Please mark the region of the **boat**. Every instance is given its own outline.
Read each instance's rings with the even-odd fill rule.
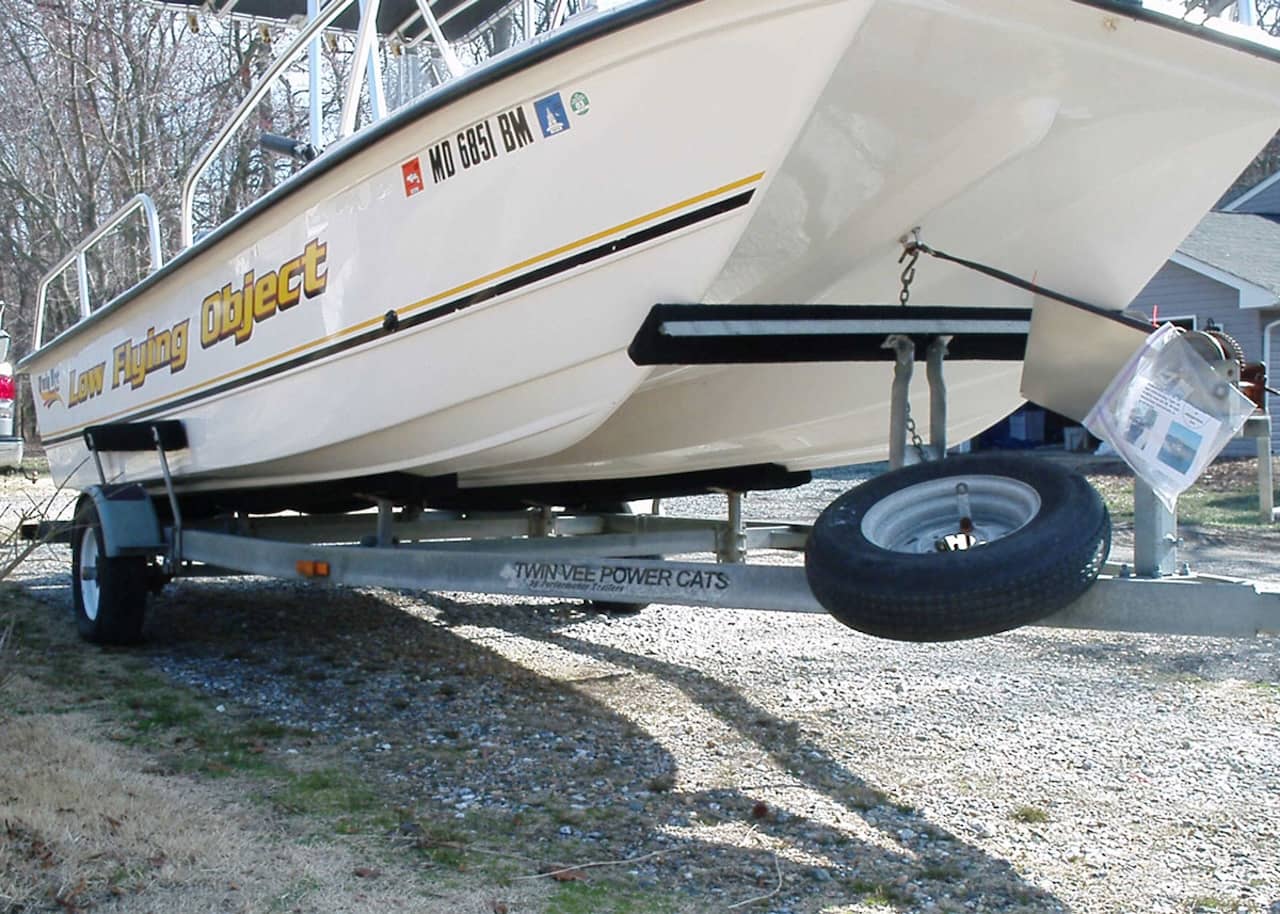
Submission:
[[[19,364],[34,380],[38,429],[59,484],[139,483],[160,494],[165,473],[188,506],[318,509],[387,497],[403,504],[594,503],[648,495],[795,484],[810,470],[885,457],[894,361],[752,360],[682,364],[636,361],[633,347],[656,306],[897,307],[906,320],[918,305],[1023,315],[1039,306],[1041,289],[1118,314],[1280,125],[1280,48],[1231,24],[1190,24],[1167,8],[1107,0],[640,0],[569,17],[559,2],[544,30],[474,66],[400,109],[356,128],[364,65],[353,67],[338,137],[306,161],[292,177],[228,221],[199,236],[191,209],[207,154],[188,179],[181,252],[162,265],[153,230],[153,270],[133,288],[96,308],[84,297],[80,319],[65,330],[40,317],[32,350]],[[451,42],[514,4],[334,0],[299,23],[301,0],[242,0],[231,14],[295,22],[296,37],[280,58],[299,58],[324,27],[352,29],[361,62],[378,35],[434,44],[452,64]],[[1019,357],[948,362],[946,435],[961,441],[1021,404]],[[179,420],[186,434],[173,452],[91,449],[93,429]],[[900,261],[914,229],[930,244],[1028,281],[1004,284],[952,261],[924,260],[908,284]],[[108,222],[142,211],[156,221],[145,196]],[[912,390],[913,414],[929,411],[929,392]],[[237,128],[260,94],[251,97],[217,142]]]

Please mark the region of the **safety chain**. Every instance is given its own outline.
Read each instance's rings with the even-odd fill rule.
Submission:
[[[929,456],[926,452],[923,440],[918,433],[915,421],[911,415],[909,399],[906,405],[906,427],[911,439],[911,445],[916,449],[920,463],[928,462]]]
[[[910,236],[903,236],[900,240],[903,245],[903,251],[898,261],[899,265],[906,261],[901,277],[902,288],[900,292],[899,301],[902,306],[907,306],[910,298],[910,287],[915,278],[916,264],[920,256],[921,246],[918,227],[911,230]]]
[[[916,265],[923,247],[919,236],[920,229],[917,227],[912,229],[909,236],[903,236],[900,240],[903,245],[903,252],[899,259],[900,264],[905,261],[906,265],[901,275],[902,286],[899,298],[900,304],[905,307],[909,304],[911,283],[915,280]],[[929,459],[911,413],[909,399],[906,405],[906,427],[911,439],[911,444],[917,451],[919,462],[925,462]]]

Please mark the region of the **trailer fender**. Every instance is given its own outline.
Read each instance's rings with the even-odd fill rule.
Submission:
[[[152,555],[165,551],[167,546],[152,500],[138,484],[116,486],[93,486],[85,490],[76,511],[77,525],[86,513],[83,509],[86,503],[91,501],[101,528],[105,556],[111,558],[123,556]]]

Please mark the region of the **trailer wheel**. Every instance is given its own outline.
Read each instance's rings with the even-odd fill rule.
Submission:
[[[806,548],[806,575],[816,599],[837,619],[852,628],[876,636],[907,641],[955,640],[997,633],[1038,620],[1069,604],[1091,585],[1104,564],[1110,545],[1110,518],[1098,494],[1082,477],[1042,460],[983,456],[959,457],[910,467],[872,479],[838,498],[818,518]]]
[[[79,633],[85,640],[100,644],[131,644],[140,640],[145,614],[145,603],[149,585],[148,571],[145,557],[126,556],[107,557],[99,517],[91,499],[84,499],[77,512],[78,522],[72,550],[72,584],[74,609]]]

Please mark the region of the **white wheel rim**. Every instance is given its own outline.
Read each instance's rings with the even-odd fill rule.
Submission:
[[[963,549],[996,541],[1019,530],[1037,516],[1041,507],[1041,499],[1034,488],[1016,479],[986,475],[957,475],[911,485],[885,496],[867,511],[861,522],[861,532],[868,541],[885,550],[902,553],[922,554]],[[967,511],[972,526],[968,530],[963,520]]]
[[[77,572],[84,614],[91,621],[96,621],[99,609],[99,588],[97,583],[98,563],[99,554],[97,538],[94,528],[85,528],[82,534],[79,566]]]

